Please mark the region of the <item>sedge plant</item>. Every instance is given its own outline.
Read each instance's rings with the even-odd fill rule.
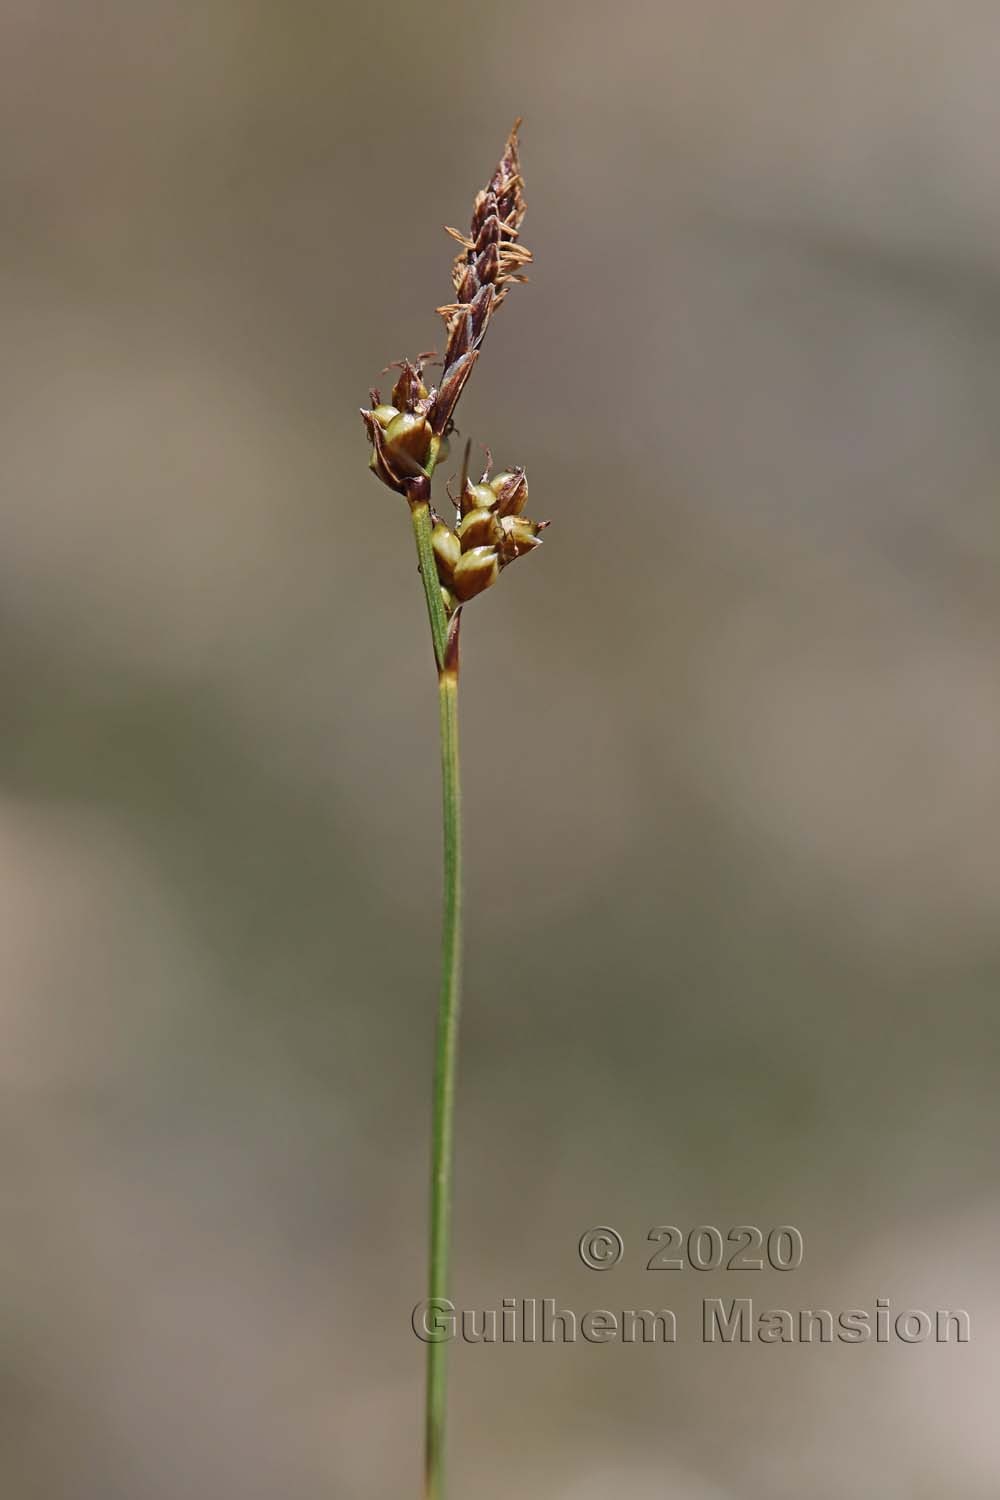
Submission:
[[[489,182],[475,197],[469,231],[447,230],[461,247],[452,267],[454,299],[436,310],[445,319],[446,341],[439,385],[428,387],[424,379],[426,356],[401,361],[389,402],[372,389],[370,408],[361,411],[372,450],[369,466],[381,482],[401,495],[408,504],[433,646],[439,694],[444,851],[441,974],[433,1081],[428,1299],[432,1308],[449,1296],[455,1099],[462,961],[461,802],[458,724],[459,634],[464,606],[495,583],[505,567],[539,546],[546,522],[532,522],[524,514],[529,492],[523,467],[490,474],[490,459],[478,484],[469,479],[467,444],[457,500],[449,496],[451,521],[435,511],[431,500],[434,472],[447,457],[458,401],[478,361],[490,321],[513,283],[521,281],[532,254],[518,241],[525,210],[516,121]],[[444,1490],[445,1424],[447,1398],[446,1342],[429,1341],[426,1349],[425,1500],[441,1500]]]

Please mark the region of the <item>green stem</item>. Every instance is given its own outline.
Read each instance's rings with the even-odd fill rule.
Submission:
[[[428,487],[414,486],[408,495],[419,565],[438,670],[442,780],[443,840],[443,898],[441,972],[433,1092],[430,1199],[429,1298],[432,1306],[449,1295],[454,1117],[462,953],[460,779],[458,728],[458,615],[448,624],[432,546]],[[447,1390],[447,1343],[431,1341],[427,1344],[425,1442],[425,1500],[442,1500],[444,1489]]]
[[[458,660],[440,670],[439,677],[444,845],[444,885],[441,975],[433,1097],[429,1291],[432,1306],[449,1295],[454,1112],[461,974],[461,889],[460,778],[458,732]],[[444,1492],[445,1424],[447,1393],[447,1342],[427,1343],[427,1394],[425,1440],[425,1500],[440,1500]]]

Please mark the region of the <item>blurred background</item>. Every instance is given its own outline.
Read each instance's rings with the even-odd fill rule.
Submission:
[[[0,1145],[5,1210],[0,1283],[0,1477],[24,1500],[357,1500],[418,1494],[423,1352],[408,1319],[422,1293],[439,870],[436,692],[405,507],[372,479],[358,409],[387,361],[441,344],[433,308],[449,295],[447,223],[460,224],[521,112],[533,282],[510,296],[459,412],[461,431],[529,472],[532,514],[553,519],[544,548],[466,612],[463,698],[469,913],[456,1231],[456,1302],[471,1309],[547,1295],[576,1310],[672,1305],[683,1329],[677,1346],[455,1347],[452,1494],[567,1500],[995,1497],[1000,1486],[995,1374],[998,1106],[1000,263],[1000,13],[989,3],[688,0],[378,7],[251,0],[79,5],[6,0],[2,24],[2,607]],[[696,1335],[701,1297],[752,1295],[759,1306],[968,1308],[971,1344],[704,1347]],[[652,1225],[798,1225],[806,1258],[795,1274],[646,1273]],[[626,1258],[602,1276],[579,1264],[576,1241],[596,1223],[622,1232]]]

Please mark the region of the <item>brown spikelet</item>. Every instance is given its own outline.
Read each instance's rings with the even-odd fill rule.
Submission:
[[[476,194],[468,237],[451,228],[447,232],[463,246],[452,266],[456,300],[438,309],[446,321],[447,337],[441,382],[430,403],[427,414],[433,432],[439,436],[445,434],[496,307],[503,301],[510,283],[524,279],[522,269],[531,259],[531,252],[517,242],[525,211],[518,147],[519,119],[513,126],[501,156],[487,186]]]

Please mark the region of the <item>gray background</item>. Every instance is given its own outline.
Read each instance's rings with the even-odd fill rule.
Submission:
[[[995,1418],[998,881],[1000,233],[1000,14],[973,0],[511,4],[499,7],[7,2],[3,18],[0,172],[3,302],[0,1100],[5,1213],[0,1286],[0,1478],[24,1500],[309,1500],[417,1493],[422,1353],[407,1320],[424,1282],[424,1199],[439,867],[435,692],[405,508],[370,478],[358,409],[383,363],[438,343],[451,249],[439,226],[463,221],[516,113],[523,113],[533,283],[509,298],[461,409],[462,430],[529,470],[533,514],[553,518],[545,547],[467,611],[463,715],[469,851],[468,999],[460,1109],[456,1299],[471,1308],[545,1295],[577,1309],[672,1304],[685,1330],[677,1347],[458,1348],[454,1362],[453,1496],[550,1500],[995,1496],[1000,1480]],[[968,1307],[971,1345],[704,1348],[696,1337],[699,1298],[751,1294],[763,1305]],[[650,1225],[797,1223],[807,1259],[792,1277],[645,1273]],[[577,1237],[598,1222],[622,1231],[626,1260],[601,1277],[578,1264]]]

